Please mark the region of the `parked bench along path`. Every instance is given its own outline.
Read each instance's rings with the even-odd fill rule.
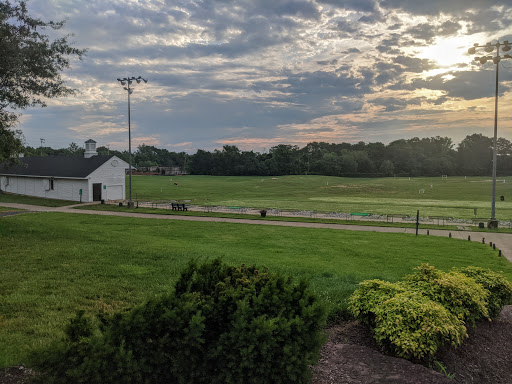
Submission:
[[[182,203],[171,203],[172,205],[172,210],[184,211],[188,211],[186,204]]]

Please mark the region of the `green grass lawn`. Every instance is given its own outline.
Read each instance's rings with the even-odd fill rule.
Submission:
[[[58,207],[79,204],[78,202],[72,201],[52,199],[41,198],[28,196],[11,194],[5,193],[0,193],[0,202],[14,203],[34,205],[52,207]]]
[[[173,177],[155,176],[133,176],[133,198],[140,200],[190,200],[190,204],[252,207],[257,208],[275,208],[291,210],[312,210],[322,212],[370,212],[376,214],[390,214],[395,213],[413,215],[419,210],[421,216],[439,216],[465,218],[475,218],[474,209],[477,208],[477,218],[490,217],[492,190],[491,178],[477,177],[449,177],[447,181],[440,178],[344,178],[320,176],[243,177],[189,176]],[[501,220],[512,220],[512,177],[500,178],[497,186],[496,217]],[[501,195],[505,196],[505,202],[498,199]]]
[[[229,264],[255,264],[299,278],[309,278],[313,290],[326,302],[332,316],[345,310],[348,297],[361,280],[373,278],[380,278],[392,281],[399,279],[423,262],[428,262],[445,271],[454,266],[475,265],[502,271],[512,280],[512,265],[486,245],[454,239],[411,235],[263,226],[223,223],[209,223],[94,216],[57,213],[38,213],[0,218],[0,239],[1,247],[0,269],[0,367],[23,363],[30,348],[45,345],[62,336],[63,326],[78,309],[84,309],[90,314],[130,307],[150,297],[169,291],[188,260],[221,257]]]
[[[0,211],[22,211],[22,210],[14,208],[4,207],[0,206]]]

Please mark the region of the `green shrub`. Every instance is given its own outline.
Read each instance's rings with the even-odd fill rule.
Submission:
[[[475,280],[479,284],[483,286],[489,293],[487,300],[487,305],[490,317],[494,318],[499,315],[504,305],[512,304],[512,285],[504,276],[492,271],[489,269],[485,269],[478,267],[470,266],[465,268],[455,269],[454,267],[453,271],[459,272]]]
[[[416,292],[403,292],[377,305],[375,309],[376,321],[377,326],[373,329],[376,341],[389,349],[398,356],[406,358],[413,358],[420,359],[426,357],[432,357],[440,347],[449,344],[455,346],[460,345],[467,335],[467,331],[462,321],[448,311],[441,305]]]
[[[488,291],[473,279],[464,274],[453,271],[446,273],[435,268],[427,264],[423,264],[419,267],[415,268],[415,272],[405,277],[405,286],[410,290],[419,292],[434,301],[439,303],[461,320],[475,324],[475,321],[481,318],[489,318],[487,306]]]
[[[353,315],[363,323],[372,327],[375,327],[375,311],[377,307],[385,301],[393,297],[399,293],[406,291],[400,284],[387,282],[382,280],[375,279],[361,282],[349,299],[349,309]]]
[[[448,273],[438,270],[427,264],[422,264],[403,280],[396,283],[392,283],[380,280],[370,280],[362,282],[349,299],[349,309],[355,317],[372,328],[375,337],[379,344],[401,357],[420,359],[426,357],[431,358],[441,346],[447,345],[458,346],[467,335],[466,323],[475,324],[477,319],[495,317],[499,313],[503,306],[512,300],[512,285],[502,276],[494,272],[475,267],[455,268]]]
[[[42,354],[36,354],[35,365],[42,373],[40,380],[45,383],[273,383],[306,383],[310,377],[310,365],[315,363],[324,338],[323,332],[326,316],[325,310],[311,293],[304,281],[295,284],[291,279],[254,267],[231,267],[215,261],[201,265],[191,263],[181,275],[172,294],[148,302],[127,312],[100,318],[100,325],[95,327],[80,314],[68,326],[65,340]]]

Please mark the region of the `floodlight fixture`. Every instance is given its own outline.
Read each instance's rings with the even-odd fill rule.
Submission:
[[[493,52],[494,48],[494,47],[489,41],[485,46],[484,50],[486,51],[484,52],[489,52],[487,53]]]
[[[474,57],[475,61],[479,61],[482,65],[491,60],[496,66],[495,97],[494,131],[493,150],[492,175],[492,195],[491,214],[491,218],[488,224],[489,228],[498,228],[498,221],[495,216],[496,179],[497,153],[497,135],[498,113],[498,97],[499,75],[499,64],[502,59],[512,59],[511,55],[507,54],[502,57],[500,55],[500,48],[506,52],[511,49],[509,41],[505,40],[502,44],[498,41],[494,45],[489,42],[482,46],[478,44],[475,44],[468,49],[468,54],[475,54],[477,48],[483,48],[485,52],[491,53],[496,48],[496,56],[490,56]]]
[[[131,144],[131,115],[130,100],[130,96],[133,92],[133,88],[129,86],[131,86],[134,80],[139,84],[141,78],[146,83],[148,82],[140,76],[137,78],[133,77],[117,78],[124,90],[127,91],[128,99],[128,132],[129,136],[128,140],[129,148],[129,196],[128,207],[133,209],[134,205],[132,198],[132,167]]]

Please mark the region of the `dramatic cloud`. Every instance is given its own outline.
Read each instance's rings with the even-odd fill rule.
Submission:
[[[466,50],[475,43],[512,39],[512,10],[509,0],[493,1],[490,7],[488,0],[434,0],[426,1],[394,0],[232,0],[210,1],[171,0],[88,0],[28,0],[30,13],[47,20],[67,20],[64,33],[72,33],[77,46],[88,48],[88,56],[64,74],[69,84],[80,91],[78,96],[50,101],[47,109],[27,109],[20,125],[28,144],[36,147],[41,137],[52,147],[66,147],[72,142],[82,144],[88,137],[117,149],[127,149],[127,95],[115,78],[141,75],[150,81],[137,85],[131,97],[133,145],[146,143],[174,150],[194,152],[199,148],[210,150],[228,144],[258,151],[280,143],[302,145],[310,141],[388,141],[417,136],[440,135],[453,137],[457,141],[473,131],[489,135],[489,123],[492,119],[495,65],[488,63],[483,66],[472,61]],[[512,97],[512,60],[503,60],[500,66],[500,94],[504,102]],[[511,139],[512,103],[501,102],[500,107],[500,134]]]

